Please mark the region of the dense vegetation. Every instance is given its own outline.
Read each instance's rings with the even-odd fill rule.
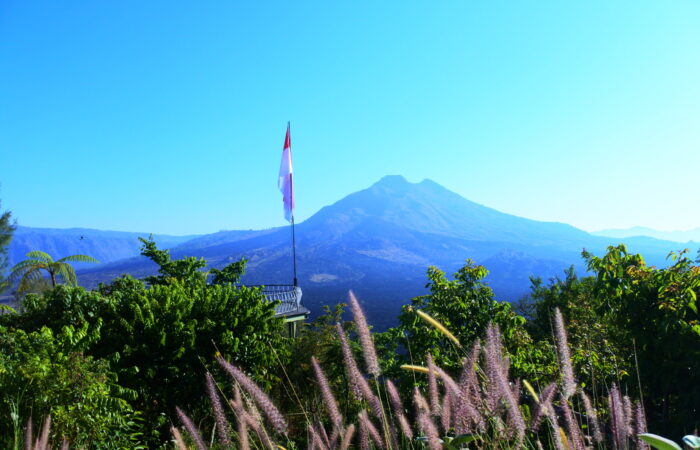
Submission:
[[[2,212],[0,209],[0,294],[2,294],[8,286],[7,281],[4,276],[8,263],[8,252],[9,244],[15,231],[15,227],[11,220],[11,212],[7,211]]]
[[[238,262],[215,278],[216,283],[207,283],[207,273],[200,271],[206,263],[193,257],[172,262],[167,251],[158,250],[152,241],[144,241],[143,253],[160,265],[160,273],[144,282],[128,277],[119,278],[93,292],[77,287],[61,285],[40,295],[29,293],[23,301],[20,314],[6,314],[0,320],[0,375],[3,379],[1,399],[8,412],[12,407],[21,418],[65,415],[65,420],[54,420],[53,432],[79,445],[91,443],[99,434],[105,447],[133,446],[137,442],[153,445],[168,439],[167,426],[176,404],[194,411],[203,410],[201,380],[218,354],[256,374],[256,380],[270,387],[278,380],[270,368],[278,366],[273,348],[283,357],[286,353],[280,320],[274,319],[274,305],[267,302],[258,290],[232,286],[233,273],[242,267]],[[0,424],[0,436],[13,436],[16,423],[4,416]]]
[[[633,435],[647,429],[678,439],[700,426],[700,315],[696,307],[700,285],[700,267],[684,252],[671,254],[668,268],[648,267],[640,255],[629,254],[624,246],[610,247],[602,257],[583,252],[590,275],[578,276],[573,269],[547,282],[533,278],[531,294],[516,307],[496,299],[484,280],[487,270],[469,260],[451,279],[437,268],[428,269],[428,294],[413,299],[402,309],[397,327],[371,336],[358,302],[351,296],[352,321],[343,321],[343,304],[327,310],[295,339],[284,338],[282,323],[259,290],[236,286],[246,264],[240,260],[221,270],[206,272],[204,259],[173,260],[152,241],[143,241],[142,253],[158,264],[159,273],[142,281],[126,276],[91,291],[66,283],[24,296],[18,311],[0,315],[0,447],[19,448],[27,425],[51,417],[50,435],[53,443],[66,438],[72,446],[95,448],[153,448],[165,445],[206,445],[197,439],[241,446],[244,434],[252,447],[274,441],[290,449],[308,445],[318,448],[339,448],[344,435],[359,447],[490,447],[583,445],[644,447]],[[7,236],[9,215],[2,215]],[[355,361],[364,360],[365,376]],[[220,397],[231,399],[222,406]]]

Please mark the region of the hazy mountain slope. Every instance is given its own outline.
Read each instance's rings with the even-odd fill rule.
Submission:
[[[280,228],[271,228],[273,229],[261,230],[223,230],[215,233],[199,236],[188,240],[183,243],[178,244],[172,247],[176,247],[180,250],[195,249],[231,243],[255,237],[273,233]],[[161,242],[157,239],[159,246]]]
[[[679,231],[661,231],[645,227],[634,227],[626,229],[611,229],[592,232],[592,235],[619,238],[642,236],[682,243],[691,243],[691,241],[696,244],[700,243],[700,227],[689,230]]]
[[[354,223],[360,222],[368,216],[415,231],[474,240],[510,242],[535,241],[540,245],[560,243],[562,240],[583,242],[589,237],[588,233],[565,224],[534,221],[503,213],[470,201],[430,180],[425,180],[417,184],[409,183],[401,176],[386,176],[369,188],[350,195],[330,206],[323,208],[311,218],[304,222],[305,226],[313,230],[319,227],[339,231],[347,229]]]
[[[398,175],[384,178],[367,189],[354,193],[323,209],[296,227],[298,279],[304,291],[304,303],[313,311],[319,311],[321,305],[344,301],[348,289],[356,290],[376,324],[382,327],[392,323],[400,305],[425,291],[427,266],[434,265],[451,274],[469,258],[491,270],[488,280],[500,298],[514,301],[529,291],[529,275],[541,275],[546,281],[574,263],[581,272],[586,269],[579,253],[584,248],[601,255],[607,246],[624,241],[632,251],[642,253],[650,264],[665,264],[665,255],[679,244],[644,237],[617,239],[595,236],[565,224],[540,222],[502,213],[469,201],[433,182],[410,183]],[[173,257],[194,256],[206,258],[210,266],[219,268],[242,257],[249,259],[244,282],[250,284],[286,284],[292,281],[291,239],[289,227],[258,231],[226,231],[193,239],[172,249]],[[132,258],[103,265],[80,274],[81,281],[89,286],[125,273],[140,277],[153,272],[156,266],[143,258]]]
[[[25,255],[30,251],[39,250],[48,253],[56,259],[69,255],[84,254],[97,258],[102,264],[135,256],[139,254],[140,243],[138,237],[148,238],[150,233],[143,233],[108,231],[81,228],[61,229],[39,228],[19,226],[16,231],[11,242],[9,250],[10,264],[14,264],[25,259]],[[164,247],[168,248],[189,240],[198,236],[182,236],[154,235],[155,239]]]

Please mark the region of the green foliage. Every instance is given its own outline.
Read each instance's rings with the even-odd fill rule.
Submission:
[[[696,449],[700,448],[700,437],[693,435],[685,435],[683,439],[684,444],[691,448]]]
[[[583,252],[589,268],[595,275],[594,293],[600,300],[598,315],[606,320],[617,337],[617,345],[625,346],[628,352],[636,354],[638,362],[641,387],[649,414],[650,424],[655,429],[666,434],[679,434],[697,429],[700,424],[700,316],[697,305],[697,297],[700,292],[700,268],[686,256],[686,251],[670,254],[671,265],[666,268],[647,267],[641,255],[628,254],[624,244],[616,247],[610,247],[602,258]]]
[[[534,340],[540,342],[551,342],[553,334],[551,318],[555,309],[559,308],[565,320],[573,366],[580,382],[595,389],[597,385],[607,386],[625,379],[633,372],[633,355],[618,344],[616,333],[605,318],[600,315],[601,300],[595,293],[595,277],[578,278],[572,265],[564,274],[564,278],[555,277],[545,286],[540,278],[531,278],[532,285],[529,299],[521,308],[527,319],[526,328]]]
[[[660,450],[683,450],[676,443],[670,440],[660,436],[654,434],[648,433],[643,434],[638,435],[642,440],[650,445],[654,448]]]
[[[245,258],[240,259],[240,260],[228,265],[221,270],[213,268],[210,270],[210,274],[213,275],[212,284],[233,284],[237,283],[245,272],[245,266],[247,262]]]
[[[555,278],[545,287],[540,279],[534,279],[530,300],[522,307],[528,320],[527,329],[538,342],[546,342],[552,335],[550,318],[554,308],[559,308],[565,318],[574,367],[581,383],[597,391],[597,386],[606,386],[612,383],[625,383],[629,392],[642,392],[651,428],[666,433],[678,434],[695,429],[700,423],[700,318],[697,308],[697,296],[700,291],[700,269],[682,252],[669,254],[671,265],[666,268],[648,267],[640,255],[628,253],[624,245],[608,248],[605,255],[597,257],[584,250],[583,254],[592,275],[579,279],[572,268],[565,272],[565,279]]]
[[[50,278],[52,286],[56,286],[58,282],[58,278],[62,279],[64,283],[73,286],[77,285],[77,278],[74,269],[69,263],[72,262],[78,262],[99,263],[96,259],[86,255],[73,255],[62,258],[56,261],[47,253],[40,251],[31,251],[25,256],[29,259],[20,262],[13,267],[9,278],[12,282],[19,280],[18,292],[25,292],[29,290],[32,282],[43,278],[42,271],[46,271]]]
[[[159,266],[159,275],[146,277],[144,281],[152,286],[157,285],[166,285],[175,282],[183,284],[195,286],[206,283],[207,273],[202,271],[206,266],[206,261],[202,258],[189,257],[178,260],[172,260],[168,249],[164,250],[158,249],[156,244],[152,238],[148,240],[139,238],[142,243],[141,254],[149,258]]]
[[[143,240],[142,253],[159,265],[159,273],[142,281],[126,276],[91,291],[70,285],[71,275],[56,271],[56,276],[69,283],[25,298],[21,313],[0,314],[0,446],[5,445],[31,413],[37,423],[49,412],[54,420],[54,435],[66,434],[72,442],[97,447],[133,447],[140,440],[152,446],[163,444],[176,405],[189,412],[199,428],[209,433],[214,426],[202,381],[208,369],[220,380],[229,379],[213,361],[218,354],[250,374],[287,413],[292,439],[305,445],[307,424],[318,422],[330,425],[310,362],[312,354],[319,360],[344,417],[351,421],[366,404],[351,394],[334,325],[342,321],[343,305],[328,309],[314,322],[304,326],[298,339],[284,339],[282,321],[274,316],[274,304],[267,302],[260,290],[236,286],[245,268],[245,259],[206,273],[206,260],[194,258],[174,259],[151,240]],[[437,365],[456,376],[472,343],[483,336],[489,322],[500,326],[512,378],[526,378],[541,394],[543,386],[559,377],[551,323],[552,311],[559,307],[564,317],[578,385],[592,393],[602,418],[606,417],[604,397],[611,383],[622,383],[622,390],[634,397],[642,393],[651,430],[674,436],[700,426],[700,317],[696,306],[700,286],[700,268],[682,252],[672,254],[669,268],[647,267],[641,256],[628,254],[624,246],[610,247],[602,258],[583,252],[591,275],[579,278],[572,268],[545,284],[534,277],[531,295],[518,316],[509,303],[496,301],[493,291],[484,283],[486,269],[469,261],[450,279],[434,266],[428,270],[428,294],[415,298],[401,310],[398,326],[373,337],[382,357],[383,376],[395,380],[407,405],[414,385],[424,386],[425,376],[399,369],[400,364],[424,365],[425,354],[431,354]],[[472,435],[454,437],[447,431],[444,437],[446,448],[471,445]],[[351,338],[352,352],[361,354],[353,321],[342,324]],[[40,251],[27,255],[44,266],[59,263]],[[436,328],[416,313],[421,310],[441,324]],[[375,379],[378,396],[386,400],[385,390]],[[442,326],[451,331],[458,343],[447,338]],[[529,417],[529,407],[523,403],[521,410]],[[228,385],[221,385],[222,392],[231,393]]]
[[[436,364],[454,373],[460,370],[465,351],[472,343],[483,335],[489,323],[493,322],[499,326],[509,349],[514,350],[520,344],[529,343],[529,338],[525,332],[523,326],[525,319],[514,313],[509,303],[495,300],[493,290],[482,282],[488,272],[485,268],[469,260],[455,275],[453,280],[449,280],[443,272],[433,266],[428,269],[428,281],[429,294],[412,299],[411,304],[403,307],[399,317],[399,326],[376,336],[388,372],[395,377],[406,377],[405,373],[397,368],[402,364],[414,364],[424,360],[425,355],[431,354]],[[414,310],[422,310],[452,332],[461,344],[460,348],[437,329],[426,325]]]
[[[8,263],[8,248],[16,227],[11,220],[11,212],[5,211],[0,214],[0,294],[5,291],[9,284],[7,280],[5,280],[4,276]]]
[[[267,301],[258,289],[206,284],[206,273],[198,271],[203,261],[192,258],[174,261],[150,241],[144,241],[144,254],[161,265],[160,275],[149,279],[150,286],[130,277],[121,277],[91,293],[79,287],[59,286],[42,296],[28,295],[24,303],[25,313],[2,319],[30,331],[46,327],[65,336],[70,348],[107,362],[124,394],[143,415],[151,429],[162,433],[176,405],[201,414],[204,408],[202,384],[207,367],[211,365],[217,353],[254,375],[257,381],[266,386],[276,382],[277,357],[287,360],[281,320],[274,317],[274,304]],[[166,435],[148,437],[153,444]]]
[[[29,333],[0,327],[0,413],[0,446],[7,448],[11,447],[10,435],[31,417],[35,423],[50,414],[53,420],[52,431],[56,442],[60,442],[62,437],[68,438],[73,446],[78,448],[89,444],[91,448],[137,448],[139,438],[137,430],[140,420],[128,402],[119,396],[119,390],[107,368],[107,363],[71,350],[71,339],[66,332],[56,334],[46,327]]]

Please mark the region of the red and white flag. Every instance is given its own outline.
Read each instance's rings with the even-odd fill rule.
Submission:
[[[285,219],[291,222],[293,221],[293,210],[295,206],[294,198],[293,185],[292,154],[291,156],[290,125],[288,123],[279,171],[278,186],[283,195],[283,199]]]

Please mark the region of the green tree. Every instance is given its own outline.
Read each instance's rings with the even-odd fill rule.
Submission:
[[[641,255],[629,253],[624,245],[609,247],[605,256],[597,257],[587,252],[582,253],[595,277],[595,294],[599,300],[599,314],[613,327],[618,339],[617,345],[625,347],[629,353],[636,354],[639,367],[639,378],[650,421],[650,429],[661,434],[676,435],[688,434],[700,426],[700,317],[697,300],[700,290],[700,267],[693,264],[686,251],[669,253],[671,265],[663,269],[646,265]]]
[[[460,372],[463,359],[472,343],[483,336],[489,323],[493,322],[499,326],[509,350],[514,352],[518,348],[532,343],[523,327],[525,319],[515,313],[509,303],[497,301],[491,288],[482,282],[488,273],[486,268],[467,259],[466,264],[455,273],[453,280],[447,279],[446,274],[433,266],[428,269],[428,281],[429,294],[417,297],[411,300],[411,305],[404,306],[399,316],[399,326],[381,334],[375,335],[381,347],[384,361],[391,376],[402,378],[409,384],[413,382],[412,374],[409,380],[405,372],[398,370],[400,364],[418,364],[423,362],[426,355],[431,354],[436,364],[454,373]],[[456,345],[437,329],[429,325],[416,314],[415,310],[423,311],[446,327],[460,342],[461,346]]]
[[[564,318],[573,365],[579,382],[593,392],[599,392],[598,386],[606,386],[626,380],[633,372],[633,356],[626,346],[619,344],[619,336],[615,329],[601,313],[601,300],[595,290],[596,281],[594,276],[578,277],[573,266],[564,271],[564,278],[554,277],[545,285],[540,277],[531,277],[531,293],[521,306],[523,313],[527,320],[526,328],[534,340],[540,342],[553,342],[552,316],[558,307]]]
[[[245,271],[245,266],[247,261],[244,257],[238,261],[232,263],[226,266],[221,270],[213,268],[209,270],[212,277],[212,284],[234,284],[239,282]]]
[[[14,225],[11,220],[11,211],[4,211],[0,216],[0,295],[7,288],[9,284],[5,277],[5,271],[8,265],[8,248],[16,227]]]
[[[203,259],[172,260],[167,252],[158,249],[152,241],[145,241],[142,251],[159,265],[159,275],[147,278],[148,284],[128,276],[116,279],[92,292],[79,287],[59,286],[41,296],[29,294],[24,303],[25,313],[3,319],[16,327],[31,331],[47,327],[56,332],[70,326],[77,330],[70,333],[73,350],[107,362],[119,385],[135,395],[131,404],[142,413],[150,434],[147,438],[150,445],[156,446],[169,436],[167,429],[169,418],[175,421],[174,408],[178,406],[191,412],[196,420],[207,420],[209,408],[202,383],[207,370],[217,373],[219,369],[213,358],[218,354],[249,372],[262,386],[269,387],[279,382],[277,376],[279,364],[287,361],[287,340],[282,336],[283,324],[274,314],[275,304],[267,301],[259,289],[234,286],[230,284],[215,285],[207,283],[207,273],[200,270],[206,265]],[[220,373],[219,380],[229,378]]]
[[[18,292],[24,292],[28,290],[32,281],[43,277],[42,270],[48,273],[52,287],[57,286],[59,277],[65,283],[73,286],[77,285],[77,277],[73,268],[69,263],[74,262],[99,263],[99,261],[87,255],[73,255],[65,257],[55,261],[49,254],[41,251],[32,251],[26,254],[27,259],[18,263],[11,270],[10,279],[12,282],[19,280]]]

